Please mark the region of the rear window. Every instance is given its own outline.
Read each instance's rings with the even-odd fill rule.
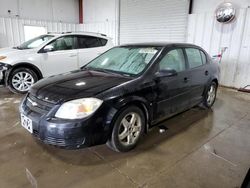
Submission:
[[[105,39],[100,38],[96,37],[86,36],[78,36],[78,48],[92,48],[105,46],[107,44],[107,40]]]

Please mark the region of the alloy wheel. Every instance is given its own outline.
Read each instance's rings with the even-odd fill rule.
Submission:
[[[134,113],[128,113],[122,120],[120,124],[118,135],[119,140],[123,145],[127,146],[132,145],[138,141],[142,127],[142,120],[139,114],[132,112]]]
[[[212,105],[215,99],[216,93],[216,85],[214,84],[212,84],[209,89],[207,95],[207,103],[210,107]]]
[[[25,92],[29,90],[30,88],[34,83],[34,79],[32,75],[30,73],[26,72],[18,72],[13,76],[12,81],[12,85],[14,88],[15,89],[21,92]]]

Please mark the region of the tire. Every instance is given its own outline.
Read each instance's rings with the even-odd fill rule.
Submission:
[[[145,120],[145,116],[142,110],[139,108],[135,106],[128,106],[120,111],[119,115],[115,118],[111,138],[108,140],[107,145],[109,147],[113,150],[117,152],[127,152],[135,148],[138,143],[140,139],[144,133],[146,123]],[[135,117],[134,121],[133,122],[132,117]]]
[[[9,76],[8,75],[7,85],[10,91],[11,91],[14,93],[23,94],[27,93],[32,85],[38,81],[38,77],[36,73],[32,70],[28,68],[17,68],[13,70],[12,70]]]
[[[208,89],[207,89],[203,99],[203,105],[208,108],[211,108],[213,105],[216,99],[217,93],[217,87],[218,87],[217,83],[213,81],[209,86]]]

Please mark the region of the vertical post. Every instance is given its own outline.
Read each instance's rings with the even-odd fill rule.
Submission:
[[[120,26],[121,12],[121,0],[119,0],[115,1],[119,4],[116,5],[117,11],[116,10],[117,14],[116,18],[117,16],[117,23],[116,21],[117,27],[117,42],[119,46],[120,44]]]
[[[190,0],[189,7],[189,14],[192,14],[193,6],[193,0]]]
[[[83,22],[83,0],[79,0],[79,23],[82,24]]]

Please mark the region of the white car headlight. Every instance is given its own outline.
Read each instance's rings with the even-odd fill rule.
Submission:
[[[0,56],[0,60],[6,59],[8,57],[4,56]]]
[[[61,106],[58,110],[55,115],[55,117],[65,119],[81,119],[90,115],[94,113],[101,105],[103,101],[99,99],[95,98],[84,98],[80,99],[69,101],[61,105]]]

